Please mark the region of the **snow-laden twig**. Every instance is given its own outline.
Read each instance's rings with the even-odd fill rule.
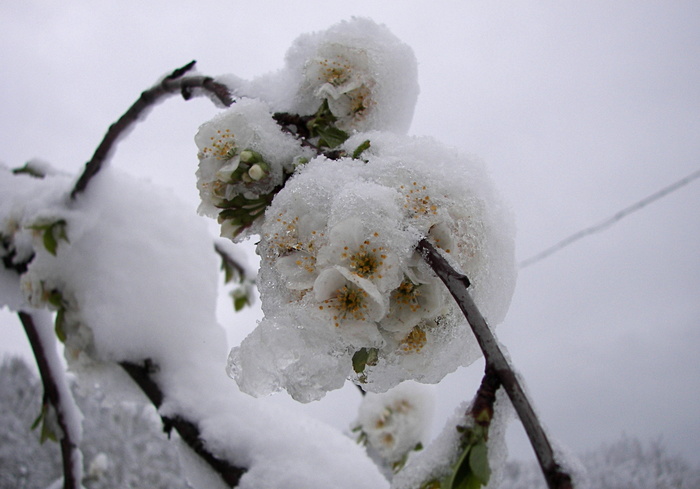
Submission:
[[[232,105],[233,100],[227,87],[210,77],[200,76],[184,76],[194,68],[195,60],[186,65],[175,70],[154,86],[142,92],[138,100],[114,123],[110,127],[90,160],[86,163],[84,171],[78,180],[70,195],[71,199],[75,199],[79,193],[85,190],[90,180],[98,173],[109,156],[114,146],[124,134],[128,133],[128,129],[137,122],[147,110],[164,98],[179,92],[185,100],[189,100],[194,94],[194,89],[200,89],[209,94],[218,102],[226,106]]]
[[[501,349],[496,338],[468,292],[469,281],[467,277],[454,269],[427,239],[422,239],[416,247],[424,259],[446,286],[467,319],[484,354],[487,369],[492,368],[497,375],[500,382],[506,391],[524,427],[550,489],[573,489],[573,484],[570,475],[565,472],[556,461],[551,444],[513,368]]]
[[[31,312],[19,311],[18,314],[32,348],[43,384],[45,400],[49,403],[55,414],[57,424],[60,429],[60,442],[63,464],[63,489],[80,489],[82,477],[82,454],[79,447],[82,436],[82,414],[76,404],[69,388],[64,369],[59,359],[56,347],[56,338],[53,331],[53,326],[49,312],[45,310],[35,310]],[[43,423],[51,422],[44,418]]]
[[[161,416],[165,431],[169,434],[171,430],[175,429],[185,443],[217,473],[221,476],[228,486],[235,487],[244,473],[245,469],[231,465],[228,461],[220,459],[207,450],[201,437],[197,425],[186,419],[179,416],[172,417],[166,416]],[[128,362],[123,362],[119,364],[142,390],[157,409],[162,405],[164,395],[158,384],[152,379],[151,374],[158,368],[147,360],[143,366]]]

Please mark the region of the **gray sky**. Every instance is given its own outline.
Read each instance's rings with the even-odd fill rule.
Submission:
[[[38,2],[29,1],[0,3],[0,105],[0,162],[17,167],[36,156],[73,173],[80,171],[108,127],[157,77],[195,58],[205,75],[234,73],[246,79],[280,67],[288,44],[301,33],[324,28],[351,15],[364,15],[384,23],[416,51],[421,89],[411,133],[432,136],[486,161],[498,186],[512,204],[518,225],[517,255],[520,261],[700,168],[700,4],[692,2],[490,2],[436,1],[341,2],[203,1]],[[528,384],[534,402],[555,439],[576,452],[618,439],[623,434],[662,440],[671,449],[700,464],[700,299],[699,229],[700,180],[629,217],[602,233],[591,236],[522,271],[510,313],[497,332]],[[174,188],[196,208],[194,132],[217,111],[205,99],[186,102],[174,99],[156,108],[120,147],[112,164]],[[440,420],[476,390],[482,364],[451,374],[437,389]],[[347,388],[316,404],[299,408],[345,427],[352,419],[356,392]],[[11,314],[2,313],[3,345],[10,352],[25,348],[20,326]],[[222,317],[233,338],[242,338],[255,324],[250,314],[241,318]],[[510,429],[511,453],[520,458],[531,455],[518,426]]]

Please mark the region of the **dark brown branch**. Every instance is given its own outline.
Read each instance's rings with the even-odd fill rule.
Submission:
[[[136,123],[148,109],[164,98],[179,92],[186,101],[192,97],[194,89],[201,89],[210,94],[223,105],[228,106],[232,105],[233,100],[226,86],[209,77],[199,76],[183,76],[194,67],[194,61],[176,70],[159,83],[142,93],[137,101],[114,123],[110,127],[94,153],[90,161],[86,163],[84,171],[77,182],[70,195],[71,199],[75,199],[77,195],[85,190],[90,180],[98,173],[109,156],[114,146],[130,127]]]
[[[169,434],[174,428],[185,443],[215,471],[219,474],[229,487],[235,487],[246,470],[242,468],[231,465],[228,461],[218,458],[208,451],[204,442],[201,438],[199,429],[196,424],[179,416],[172,417],[166,416],[161,416],[165,431]],[[157,409],[161,406],[164,396],[158,385],[150,376],[157,371],[157,366],[153,365],[150,361],[146,361],[143,366],[128,362],[121,362],[120,365],[142,390]]]
[[[429,241],[422,239],[416,247],[424,259],[446,286],[462,311],[471,327],[484,354],[487,367],[494,370],[512,402],[530,440],[548,485],[550,489],[573,489],[571,478],[556,462],[551,444],[524,391],[512,367],[502,351],[494,335],[472,299],[467,289],[469,282],[468,278],[454,270]]]
[[[61,430],[60,443],[62,458],[64,478],[64,489],[80,489],[81,483],[79,474],[75,474],[74,460],[79,456],[78,451],[77,440],[72,440],[64,407],[67,400],[63,399],[55,375],[51,368],[46,352],[32,315],[21,310],[18,314],[34,354],[42,381],[45,399],[49,402],[55,411],[58,425]]]

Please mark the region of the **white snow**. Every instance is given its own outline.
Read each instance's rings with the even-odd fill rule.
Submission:
[[[203,220],[179,202],[174,194],[106,168],[91,182],[85,194],[68,206],[61,198],[47,202],[48,210],[36,204],[33,215],[25,212],[26,223],[51,210],[67,221],[68,242],[59,241],[56,257],[44,250],[41,240],[34,240],[35,257],[23,279],[23,284],[47,284],[60,288],[68,313],[66,352],[73,367],[82,370],[108,362],[152,360],[160,369],[155,376],[166,397],[160,414],[182,416],[198,424],[207,447],[213,452],[249,469],[238,487],[384,487],[387,483],[357,445],[340,433],[319,422],[290,415],[274,407],[267,406],[239,392],[224,372],[227,347],[224,334],[214,315],[218,275],[218,259]],[[3,173],[3,185],[24,181],[24,177]],[[65,195],[65,180],[53,181],[55,195]],[[53,336],[53,326],[42,326]],[[80,335],[80,341],[72,342],[72,335]]]

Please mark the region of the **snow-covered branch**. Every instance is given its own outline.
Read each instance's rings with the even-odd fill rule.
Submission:
[[[172,416],[161,415],[164,429],[169,435],[171,430],[175,429],[183,441],[227,483],[229,487],[236,487],[242,475],[247,471],[243,468],[237,467],[224,460],[213,455],[206,447],[201,437],[199,427],[194,423],[178,415]],[[124,370],[141,389],[157,409],[161,407],[164,399],[164,395],[158,384],[153,380],[152,375],[159,368],[147,360],[142,366],[129,362],[121,362],[120,365]]]
[[[200,89],[202,94],[209,94],[213,100],[224,106],[229,106],[234,102],[227,87],[210,77],[200,76],[184,76],[194,68],[195,60],[175,70],[152,87],[142,92],[138,100],[110,127],[90,160],[86,163],[84,171],[76,183],[70,195],[71,199],[75,199],[79,193],[83,192],[94,175],[98,173],[109,157],[115,145],[124,134],[128,133],[128,129],[142,118],[146,111],[166,97],[179,92],[185,100],[189,100],[195,93],[195,90]]]
[[[59,437],[63,463],[64,489],[81,489],[83,466],[82,454],[79,447],[82,436],[82,415],[74,400],[66,379],[65,371],[58,357],[53,326],[49,312],[45,310],[34,310],[30,312],[18,311],[19,316],[34,354],[43,384],[45,401],[41,416],[42,436]],[[61,433],[54,433],[51,426],[54,421]]]
[[[557,462],[550,442],[527,396],[515,371],[502,351],[496,338],[468,292],[469,280],[465,275],[458,272],[448,263],[428,240],[422,239],[418,244],[418,249],[425,260],[446,286],[469,322],[486,359],[487,371],[493,369],[512,402],[530,440],[550,489],[568,489],[573,487],[570,475],[564,472]]]

